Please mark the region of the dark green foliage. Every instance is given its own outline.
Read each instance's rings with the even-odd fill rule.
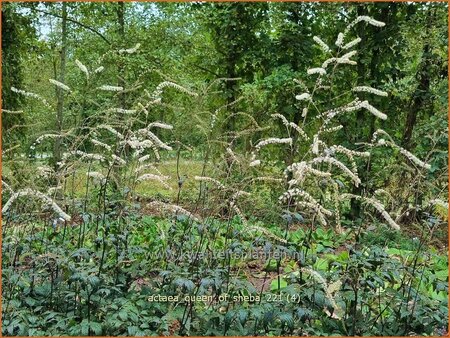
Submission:
[[[26,54],[32,51],[35,37],[35,32],[30,19],[26,16],[18,12],[18,7],[14,4],[5,4],[2,8],[2,100],[2,107],[13,111],[18,110],[21,106],[22,101],[20,96],[12,91],[10,87],[21,88],[23,84],[24,72],[22,61]],[[25,130],[22,126],[12,134],[8,132],[11,127],[24,124],[25,118],[23,113],[7,113],[2,115],[2,143],[8,145],[12,144],[10,138],[24,137]]]
[[[23,232],[4,236],[2,269],[3,291],[3,335],[156,335],[183,333],[190,335],[302,335],[374,335],[437,334],[446,327],[448,264],[446,256],[431,252],[423,252],[418,241],[405,250],[364,241],[342,245],[342,238],[318,228],[307,241],[307,233],[297,231],[289,247],[272,246],[273,253],[284,252],[281,289],[271,274],[272,290],[261,291],[252,284],[268,275],[246,281],[238,268],[247,265],[245,258],[228,260],[218,255],[220,251],[249,253],[271,245],[266,241],[249,242],[240,237],[225,247],[220,243],[226,242],[226,225],[214,222],[207,225],[210,230],[206,233],[186,220],[170,221],[147,217],[132,217],[118,221],[108,220],[105,260],[101,272],[99,266],[102,255],[102,247],[92,231],[86,234],[82,248],[77,243],[82,226],[53,229],[41,223],[30,224]],[[333,308],[321,285],[297,269],[306,262],[330,283],[340,280],[342,284],[334,292],[334,298],[343,311],[341,320],[328,314]],[[185,227],[193,225],[190,235],[181,243],[178,238],[183,236]],[[198,242],[205,242],[200,259]],[[212,296],[212,303],[206,302],[200,296]],[[231,225],[238,230],[242,226],[234,221]],[[87,223],[87,229],[95,228],[95,224]],[[170,238],[160,236],[162,232],[170,234]],[[225,302],[218,297],[228,296]]]

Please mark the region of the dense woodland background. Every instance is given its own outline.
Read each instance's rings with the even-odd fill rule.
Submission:
[[[64,181],[64,196],[54,195],[72,215],[75,225],[66,235],[54,225],[9,235],[3,227],[3,331],[9,335],[95,334],[111,335],[190,334],[229,335],[260,334],[354,335],[445,334],[447,322],[448,267],[447,206],[430,206],[429,200],[448,200],[448,9],[446,3],[244,3],[76,3],[2,3],[2,181],[14,191],[28,187],[43,191],[56,182],[35,177],[43,165],[56,172],[72,142],[60,137],[36,142],[44,134],[74,135],[81,139],[76,148],[91,153],[96,146],[82,138],[103,121],[100,112],[110,108],[131,109],[144,97],[151,97],[160,83],[171,82],[183,87],[166,86],[161,101],[137,117],[145,122],[160,121],[173,126],[172,130],[159,129],[155,134],[172,147],[162,155],[157,170],[171,177],[170,190],[152,182],[129,187],[123,170],[112,185],[111,195],[133,193],[133,202],[125,206],[111,197],[108,214],[102,212],[103,222],[117,223],[111,233],[99,230],[96,201],[108,191],[86,185],[87,164]],[[405,162],[400,149],[374,149],[374,159],[360,158],[356,163],[362,183],[347,190],[354,195],[372,195],[381,189],[389,196],[385,205],[402,230],[392,232],[381,219],[355,200],[342,209],[342,227],[350,231],[343,237],[331,226],[312,226],[315,217],[301,211],[286,212],[277,205],[283,188],[264,183],[252,189],[252,197],[243,202],[237,215],[221,203],[224,195],[198,187],[194,176],[208,176],[241,189],[248,173],[255,174],[259,169],[252,166],[231,175],[230,147],[239,158],[249,157],[258,141],[274,136],[283,137],[285,126],[271,115],[280,114],[296,125],[304,124],[302,104],[295,96],[303,92],[305,73],[325,60],[323,50],[312,40],[315,35],[333,46],[337,36],[357,16],[369,16],[387,24],[383,27],[363,24],[352,27],[351,36],[361,38],[352,71],[336,73],[330,94],[320,98],[337,106],[346,103],[339,93],[361,84],[387,92],[389,97],[370,97],[370,102],[389,117],[384,121],[362,111],[339,118],[343,128],[334,134],[333,143],[358,150],[370,143],[376,130],[384,129],[400,147],[430,165],[426,173]],[[156,305],[144,302],[148,294],[199,291],[203,281],[248,294],[279,291],[294,284],[286,275],[306,264],[328,276],[330,285],[334,271],[326,255],[333,254],[342,266],[340,303],[345,304],[345,315],[323,314],[323,307],[335,308],[336,303],[315,300],[316,285],[303,285],[307,301],[298,305],[280,303],[243,308],[221,304],[211,307]],[[239,235],[244,218],[295,244],[307,261],[269,260],[249,267],[228,261],[219,272],[213,269],[221,264],[211,259],[204,268],[193,270],[195,262],[170,264],[130,249],[144,245],[150,250],[190,250],[199,253],[209,240],[227,251]],[[187,231],[182,219],[166,218],[145,203],[157,200],[172,203],[205,217],[214,215],[219,229],[226,228],[223,242],[204,238],[201,229]],[[264,172],[277,173],[298,160],[295,152],[273,145],[264,150]],[[31,269],[30,256],[21,257],[25,251],[66,256],[69,249],[78,250],[68,278],[59,257],[33,268],[33,273],[21,285],[22,272]],[[14,215],[6,215],[10,226],[39,223],[25,206]],[[32,288],[43,271],[51,277],[51,283],[38,292]],[[393,298],[377,289],[369,296],[362,294],[378,282],[392,292]],[[149,278],[157,281],[146,294],[136,296],[134,286],[150,285]],[[158,236],[160,228],[179,243],[192,243],[187,249]],[[117,93],[101,92],[97,88],[105,84],[125,88]],[[71,87],[70,95],[47,80],[52,78]],[[39,94],[47,102],[24,95],[11,87]],[[405,271],[417,277],[387,276],[392,270]],[[19,251],[16,236],[28,236]],[[140,262],[118,268],[120,262],[133,262],[133,256]],[[33,246],[34,235],[39,237],[42,247]],[[392,290],[388,286],[376,276],[390,279]],[[57,303],[63,293],[69,306]],[[351,264],[364,270],[351,274]],[[124,247],[116,244],[125,232]],[[119,128],[129,122],[115,119]],[[398,300],[399,308],[385,310]],[[3,204],[10,198],[4,187]],[[66,277],[74,282],[65,290]],[[254,289],[237,281],[249,281]],[[116,313],[108,320],[104,313]],[[251,273],[242,279],[242,270]],[[255,247],[267,247],[257,241]],[[387,305],[383,311],[381,297]]]
[[[224,84],[207,99],[212,108],[242,97],[241,101],[229,109],[246,111],[263,124],[274,113],[281,113],[294,122],[300,121],[301,110],[296,109],[294,78],[300,78],[322,53],[311,41],[313,35],[320,35],[324,40],[333,39],[345,26],[347,20],[356,15],[370,15],[387,24],[381,32],[374,27],[360,26],[357,35],[362,38],[358,60],[357,78],[379,86],[390,93],[389,99],[377,102],[382,111],[389,111],[389,120],[380,126],[397,137],[405,148],[420,151],[427,146],[426,133],[433,128],[434,123],[446,124],[447,84],[447,7],[441,3],[410,4],[392,3],[370,4],[265,3],[199,4],[158,3],[112,4],[78,3],[61,5],[48,3],[38,4],[5,4],[2,12],[3,80],[2,93],[4,109],[17,110],[23,107],[23,98],[11,91],[10,86],[29,88],[55,101],[54,89],[48,85],[47,78],[65,79],[68,83],[83,82],[83,74],[75,71],[74,59],[82,60],[86,64],[104,66],[103,81],[114,83],[129,83],[150,89],[167,78],[187,87],[199,89],[220,78],[235,79]],[[4,149],[21,142],[23,149],[27,149],[32,136],[58,129],[56,118],[48,116],[48,112],[35,105],[27,108],[27,114],[4,115],[2,120]],[[175,95],[167,100],[172,107],[161,109],[166,121],[184,127],[175,129],[177,139],[193,145],[201,144],[201,131],[197,128],[199,109],[193,103],[187,104]],[[359,118],[345,126],[347,135],[353,135],[356,140],[369,139],[378,126],[373,116],[366,120]],[[89,111],[77,112],[76,102],[68,100],[64,104],[64,114],[61,128],[68,129],[79,121],[81,112],[89,117]],[[118,59],[101,57],[113,49],[133,48],[138,43],[142,44],[138,54],[118,64]],[[119,98],[125,108],[133,99],[131,94]],[[61,32],[62,16],[66,12],[65,34]],[[353,83],[355,78],[342,78],[341,84]],[[82,97],[82,89],[77,89]],[[23,138],[28,133],[28,140]]]

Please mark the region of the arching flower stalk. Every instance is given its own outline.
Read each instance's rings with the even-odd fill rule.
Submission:
[[[60,208],[51,198],[44,194],[36,190],[25,188],[14,193],[8,200],[5,204],[2,209],[2,214],[6,214],[14,202],[20,197],[25,197],[35,198],[41,200],[46,205],[50,207],[58,216],[62,218],[66,221],[70,221],[71,217]]]
[[[55,86],[64,90],[70,92],[71,90],[68,86],[58,81],[53,79],[49,79],[49,83],[50,82],[55,85]]]
[[[76,58],[75,63],[81,71],[85,74],[87,79],[89,80],[89,74],[90,76],[88,68],[77,59]]]

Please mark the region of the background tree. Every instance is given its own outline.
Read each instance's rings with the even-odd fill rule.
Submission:
[[[11,90],[12,87],[21,88],[23,84],[25,69],[23,59],[27,58],[27,53],[35,51],[36,32],[32,24],[32,18],[24,13],[19,11],[20,7],[16,4],[7,4],[2,5],[2,107],[9,110],[18,111],[23,103],[21,96]],[[26,127],[25,129],[26,119],[23,113],[5,112],[2,116],[2,143],[5,150],[19,139],[25,137]],[[14,130],[10,129],[14,126]]]

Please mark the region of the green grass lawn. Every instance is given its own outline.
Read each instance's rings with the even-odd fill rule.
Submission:
[[[158,197],[170,200],[175,200],[178,192],[177,165],[177,160],[168,160],[154,165],[160,171],[162,175],[171,177],[166,181],[171,189],[168,189],[157,181],[150,180],[139,182],[135,187],[135,195],[150,199]],[[194,180],[194,176],[201,176],[203,165],[202,161],[190,160],[181,160],[178,168],[179,174],[183,181],[181,197],[183,199],[192,200],[193,197],[198,195],[199,182]],[[88,165],[84,164],[77,168],[74,176],[69,176],[66,181],[67,187],[67,192],[72,193],[72,189],[75,198],[83,198],[86,192],[86,183],[87,179],[86,174],[88,171]],[[90,171],[98,171],[106,175],[106,170],[93,166]],[[150,169],[146,171],[141,172],[141,174],[148,173],[158,174],[154,170]],[[92,183],[89,188],[92,189]]]

